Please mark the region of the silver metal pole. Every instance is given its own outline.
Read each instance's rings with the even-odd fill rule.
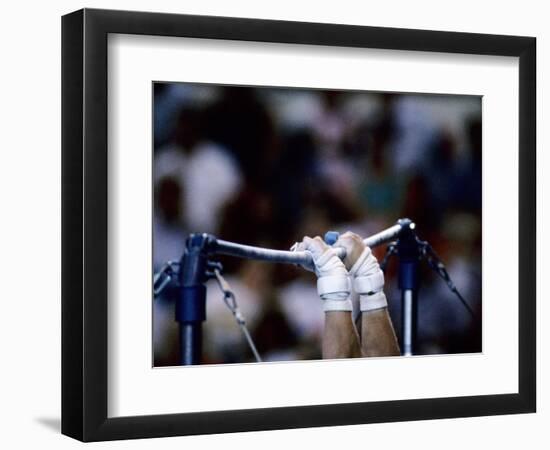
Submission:
[[[221,254],[250,259],[280,263],[285,263],[301,265],[308,267],[313,267],[313,261],[310,253],[306,251],[300,251],[296,252],[270,249],[240,244],[222,240],[216,239],[212,249],[213,253]],[[398,237],[403,225],[397,224],[391,227],[365,239],[363,243],[372,248],[390,242]],[[345,249],[341,248],[335,248],[342,260],[345,256]]]
[[[410,223],[405,224],[407,225],[397,224],[371,236],[366,238],[363,242],[369,247],[372,248],[385,244],[397,238],[402,230],[403,226],[412,226],[414,229],[414,224]]]
[[[413,355],[416,329],[416,300],[414,292],[412,289],[406,289],[402,291],[402,351],[404,356],[409,356]]]
[[[280,263],[299,264],[308,266],[313,263],[310,252],[300,251],[296,252],[290,251],[276,250],[235,243],[218,239],[216,239],[213,250],[214,253],[227,255],[250,259],[273,262]]]
[[[179,331],[180,335],[180,361],[181,365],[193,365],[200,364],[200,360],[202,352],[202,324],[200,323],[181,323]]]

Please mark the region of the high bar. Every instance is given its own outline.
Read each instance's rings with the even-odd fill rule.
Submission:
[[[227,255],[249,259],[279,263],[285,263],[301,265],[307,267],[313,267],[313,261],[310,252],[306,251],[284,251],[239,244],[219,239],[215,239],[209,249],[211,253]],[[406,228],[415,229],[415,225],[410,219],[401,219],[394,225],[363,240],[366,245],[372,248],[389,242],[398,238],[401,232]],[[343,259],[346,253],[344,248],[337,247],[338,256]]]

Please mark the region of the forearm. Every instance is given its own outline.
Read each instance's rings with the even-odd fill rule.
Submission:
[[[361,343],[362,353],[366,356],[396,356],[400,355],[400,350],[391,319],[387,307],[362,312],[361,319]]]
[[[330,311],[325,313],[325,323],[322,344],[322,355],[323,359],[330,359],[356,357],[362,357],[361,347],[358,333],[352,318],[352,313],[348,311]]]

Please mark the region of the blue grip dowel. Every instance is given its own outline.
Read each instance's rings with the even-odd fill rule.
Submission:
[[[335,231],[327,231],[324,237],[325,243],[327,243],[329,245],[333,245],[338,240],[339,236],[339,232]]]

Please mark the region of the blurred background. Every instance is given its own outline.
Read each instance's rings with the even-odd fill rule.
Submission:
[[[481,97],[471,96],[384,93],[286,88],[261,88],[175,83],[154,83],[154,174],[153,266],[157,272],[165,262],[180,260],[188,233],[205,232],[230,241],[285,250],[304,236],[324,235],[327,230],[353,231],[365,237],[394,224],[402,216],[416,221],[419,238],[429,241],[446,265],[455,284],[480,318],[481,314]],[[262,358],[267,361],[320,359],[324,314],[317,292],[315,275],[298,267],[219,257]],[[418,312],[418,340],[416,354],[481,352],[481,320],[474,321],[447,286],[424,262],[421,266]],[[205,364],[252,362],[253,357],[215,282],[208,282],[207,320],[204,324],[203,360]],[[153,305],[154,366],[178,365],[177,325],[174,319],[174,288],[167,288]],[[391,259],[387,267],[385,291],[396,333],[400,336],[401,302],[397,282],[397,260]],[[382,261],[387,247],[376,248],[375,255]]]

